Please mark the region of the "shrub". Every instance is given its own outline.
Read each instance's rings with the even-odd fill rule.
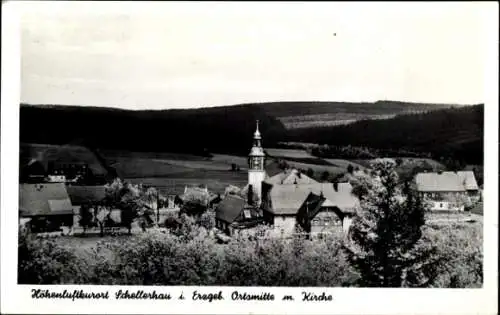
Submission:
[[[72,252],[56,243],[55,239],[37,239],[32,235],[24,233],[19,233],[18,260],[18,283],[23,284],[63,284],[84,283],[87,279],[87,273],[81,260]]]
[[[242,286],[326,286],[331,287],[355,285],[360,276],[349,263],[345,253],[341,248],[343,240],[340,235],[332,235],[322,239],[308,240],[299,237],[291,239],[265,239],[249,240],[247,236],[232,240],[227,244],[217,244],[213,233],[193,223],[193,219],[184,215],[179,219],[183,226],[169,234],[154,230],[138,235],[106,238],[98,241],[90,252],[74,247],[69,250],[58,241],[63,239],[44,240],[36,239],[32,236],[21,235],[19,246],[19,284],[85,284],[108,285],[219,285]],[[430,287],[480,287],[482,283],[482,224],[476,223],[472,225],[426,226],[423,230],[425,244],[434,244],[441,262],[437,267],[438,275]],[[416,275],[423,270],[409,270],[409,276]]]

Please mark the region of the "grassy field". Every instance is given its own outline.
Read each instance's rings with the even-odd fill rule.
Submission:
[[[158,152],[134,152],[110,150],[101,150],[100,154],[117,172],[120,177],[133,183],[140,183],[158,188],[164,194],[175,194],[182,193],[185,186],[196,186],[203,185],[213,192],[220,193],[229,185],[244,186],[247,182],[247,157],[219,154],[214,153],[210,158],[186,154]],[[345,160],[334,160],[334,162],[314,157],[304,150],[274,149],[269,149],[273,156],[286,160],[290,166],[305,170],[312,169],[318,176],[326,170],[333,175],[345,172],[350,162]],[[84,160],[97,169],[103,169],[95,157],[87,148],[76,146],[63,146],[36,144],[24,144],[28,159],[39,155],[47,159],[56,159],[69,162],[77,160]],[[232,163],[239,167],[240,171],[231,171]]]
[[[154,187],[164,194],[179,194],[183,193],[185,185],[189,187],[202,185],[208,187],[209,191],[222,194],[227,186],[232,185],[243,187],[247,182],[247,172],[215,171],[197,170],[189,172],[176,174],[166,177],[128,177],[124,179],[137,184],[149,185]]]
[[[120,177],[133,183],[140,183],[156,187],[164,194],[178,194],[183,192],[185,186],[207,186],[209,190],[218,193],[223,192],[227,186],[232,185],[243,187],[247,182],[247,157],[219,154],[214,153],[212,157],[204,157],[186,154],[159,152],[134,152],[110,150],[101,150],[100,154],[117,172]],[[310,155],[306,150],[269,148],[265,150],[272,156],[269,160],[276,159],[285,160],[289,166],[304,170],[313,169],[314,177],[319,179],[326,170],[332,177],[345,173],[349,165],[363,169],[368,166],[371,160],[322,159]],[[102,173],[102,167],[92,152],[83,147],[75,146],[63,146],[36,144],[23,144],[24,159],[28,160],[35,157],[41,157],[48,160],[55,159],[67,162],[84,160],[98,173]],[[426,163],[437,169],[443,166],[437,162],[429,159],[402,158],[401,171]],[[231,171],[233,164],[239,167],[240,171]]]
[[[278,158],[315,158],[311,154],[304,150],[296,149],[288,149],[270,148],[266,148],[265,150],[270,156]]]

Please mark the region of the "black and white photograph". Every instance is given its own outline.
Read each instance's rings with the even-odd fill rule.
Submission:
[[[12,165],[7,166],[2,151],[2,167],[13,168],[18,177],[1,184],[15,186],[17,209],[9,208],[9,226],[18,226],[14,236],[1,240],[16,246],[10,255],[17,256],[16,284],[40,287],[91,285],[133,288],[194,287],[232,288],[225,300],[260,301],[267,299],[258,288],[381,288],[482,289],[485,284],[485,225],[498,225],[487,220],[487,212],[498,214],[495,187],[486,180],[499,174],[487,170],[485,137],[486,109],[499,104],[488,104],[486,52],[492,38],[487,36],[484,7],[471,2],[435,5],[421,3],[403,4],[290,3],[156,2],[132,6],[126,3],[60,2],[44,1],[24,6],[19,15],[20,91],[16,111],[19,122]],[[304,290],[294,298],[301,301],[328,301],[336,296]],[[196,292],[185,293],[190,301],[207,297]],[[7,136],[2,120],[2,147]]]

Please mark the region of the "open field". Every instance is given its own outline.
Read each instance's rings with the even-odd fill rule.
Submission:
[[[243,187],[247,182],[247,157],[213,153],[211,158],[187,154],[160,152],[136,152],[112,150],[102,150],[98,153],[103,157],[107,164],[115,168],[120,177],[133,183],[139,183],[156,187],[164,194],[178,194],[183,192],[185,186],[207,186],[209,190],[218,193],[223,192],[227,186],[232,185]],[[265,150],[272,156],[269,162],[275,158],[285,160],[289,166],[304,170],[313,169],[315,178],[319,178],[326,170],[332,177],[345,173],[349,165],[363,169],[368,166],[371,160],[322,159],[312,156],[306,150],[269,148]],[[38,157],[49,160],[54,159],[67,162],[76,161],[85,161],[99,173],[104,169],[94,154],[84,147],[68,145],[62,146],[38,144],[22,144],[25,154],[25,160]],[[398,171],[403,172],[416,166],[426,164],[440,170],[444,167],[439,163],[430,159],[403,157]],[[239,167],[240,171],[231,171],[232,163]]]
[[[398,168],[412,168],[417,166],[421,166],[427,164],[435,169],[444,169],[444,166],[439,162],[429,158],[424,158],[402,157],[389,157],[395,160],[401,160],[401,164]],[[356,163],[360,165],[368,168],[373,159],[354,159],[351,163]],[[332,159],[326,159],[329,161]]]
[[[320,176],[320,174],[326,171],[330,173],[330,175],[336,175],[341,174],[346,172],[346,168],[339,167],[334,165],[321,165],[306,163],[302,163],[290,160],[286,160],[289,166],[294,167],[298,169],[302,169],[308,171],[306,170],[311,169],[314,171],[315,175]]]
[[[351,165],[355,168],[357,167],[361,170],[363,170],[367,167],[355,162],[343,159],[323,159],[333,165],[344,169],[347,170],[348,166]]]
[[[269,148],[265,148],[265,150],[270,156],[278,158],[316,158],[313,156],[305,150],[295,149],[289,149]]]
[[[381,114],[377,115],[350,113],[330,113],[328,114],[317,114],[297,116],[279,117],[279,119],[284,125],[287,129],[304,128],[319,127],[336,126],[349,124],[363,119],[387,119],[392,118],[396,116],[396,114]]]
[[[214,171],[209,171],[198,170],[165,177],[134,177],[123,178],[126,180],[136,184],[150,185],[158,189],[162,194],[179,194],[183,193],[185,185],[189,187],[202,185],[208,187],[209,191],[217,193],[223,193],[226,187],[230,185],[233,185],[241,187],[247,183],[247,176],[246,172]]]

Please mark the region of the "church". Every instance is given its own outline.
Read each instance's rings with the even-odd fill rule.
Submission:
[[[262,224],[273,226],[276,231],[283,236],[289,236],[295,233],[300,229],[310,235],[329,233],[346,232],[356,209],[359,205],[359,201],[352,193],[352,186],[348,183],[321,183],[293,168],[285,170],[273,176],[268,176],[266,169],[266,154],[262,144],[262,139],[258,122],[253,137],[253,145],[248,156],[248,184],[242,189],[243,193],[239,195],[228,195],[219,205],[216,211],[216,226],[231,236],[235,230]]]

